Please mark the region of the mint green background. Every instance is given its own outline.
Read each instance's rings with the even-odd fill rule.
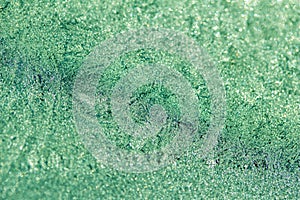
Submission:
[[[16,1],[0,0],[0,174],[0,199],[199,199],[204,198],[227,199],[265,199],[276,198],[299,199],[300,137],[300,59],[300,4],[296,1],[235,1],[212,1],[208,3],[193,1],[77,1]],[[206,160],[199,159],[192,152],[185,155],[168,167],[152,173],[138,174],[130,174],[119,172],[104,166],[95,159],[85,148],[76,132],[72,116],[72,89],[74,78],[84,59],[94,46],[120,32],[144,27],[163,27],[180,31],[197,41],[199,45],[208,52],[223,78],[227,95],[227,120],[214,155]],[[217,165],[211,169],[208,160],[217,160]]]

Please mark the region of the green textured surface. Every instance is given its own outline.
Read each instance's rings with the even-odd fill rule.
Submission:
[[[0,178],[0,199],[199,199],[204,198],[227,199],[299,199],[300,181],[300,50],[300,1],[211,1],[207,3],[197,3],[197,1],[112,1],[16,1],[0,0]],[[217,163],[213,168],[208,161],[199,159],[195,155],[187,153],[173,164],[156,172],[140,174],[128,174],[108,168],[99,163],[85,148],[75,129],[72,113],[72,89],[74,78],[84,59],[96,45],[122,31],[137,29],[144,27],[163,27],[180,31],[197,41],[210,55],[223,78],[227,96],[227,121],[212,159]]]

